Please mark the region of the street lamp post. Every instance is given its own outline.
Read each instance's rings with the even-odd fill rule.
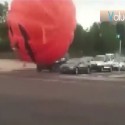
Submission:
[[[102,33],[99,33],[99,36],[102,37]]]
[[[119,53],[121,56],[121,45],[122,41],[120,39],[120,41],[119,45],[120,43],[119,48]]]
[[[117,35],[117,37],[120,41],[119,42],[119,55],[121,55],[121,46],[122,42],[120,38],[120,35]]]
[[[117,37],[120,41],[119,42],[119,63],[120,65],[120,61],[121,51],[121,46],[122,42],[120,36],[121,35],[117,35]],[[121,70],[119,65],[119,72]]]

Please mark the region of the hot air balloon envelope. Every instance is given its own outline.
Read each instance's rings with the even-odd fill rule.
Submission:
[[[28,61],[32,61],[38,64],[44,64],[48,65],[53,63],[55,61],[64,56],[68,50],[73,40],[74,35],[74,31],[76,27],[75,10],[74,4],[73,4],[72,0],[13,0],[9,12],[8,11],[7,21],[9,29],[9,37],[11,42],[11,46],[13,47],[17,47],[18,48],[18,52],[22,60]]]

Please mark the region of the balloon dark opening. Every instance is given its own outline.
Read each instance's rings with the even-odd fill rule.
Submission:
[[[23,35],[25,47],[27,51],[28,55],[29,55],[33,62],[37,62],[35,61],[35,57],[31,47],[29,43],[30,38],[28,34],[23,26],[19,24],[19,26],[18,24],[22,37]]]
[[[13,31],[11,27],[12,26],[9,27],[11,35],[13,36]]]

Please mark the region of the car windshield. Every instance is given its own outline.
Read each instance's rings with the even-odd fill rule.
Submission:
[[[85,61],[89,61],[93,59],[90,57],[83,57],[80,59],[84,61],[85,59]]]
[[[104,56],[98,56],[94,58],[94,61],[104,61]]]
[[[74,59],[67,61],[67,64],[74,64],[79,63],[79,59]]]

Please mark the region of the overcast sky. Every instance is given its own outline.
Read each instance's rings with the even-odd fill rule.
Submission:
[[[114,10],[119,9],[124,9],[125,7],[125,0],[73,0],[75,4],[77,13],[77,21],[85,28],[90,27],[93,23],[94,22],[99,22],[100,20],[100,10],[109,9],[114,9],[112,10],[116,9]],[[6,1],[10,2],[12,0],[7,0]],[[4,0],[0,0],[1,2],[4,1],[6,0]]]

